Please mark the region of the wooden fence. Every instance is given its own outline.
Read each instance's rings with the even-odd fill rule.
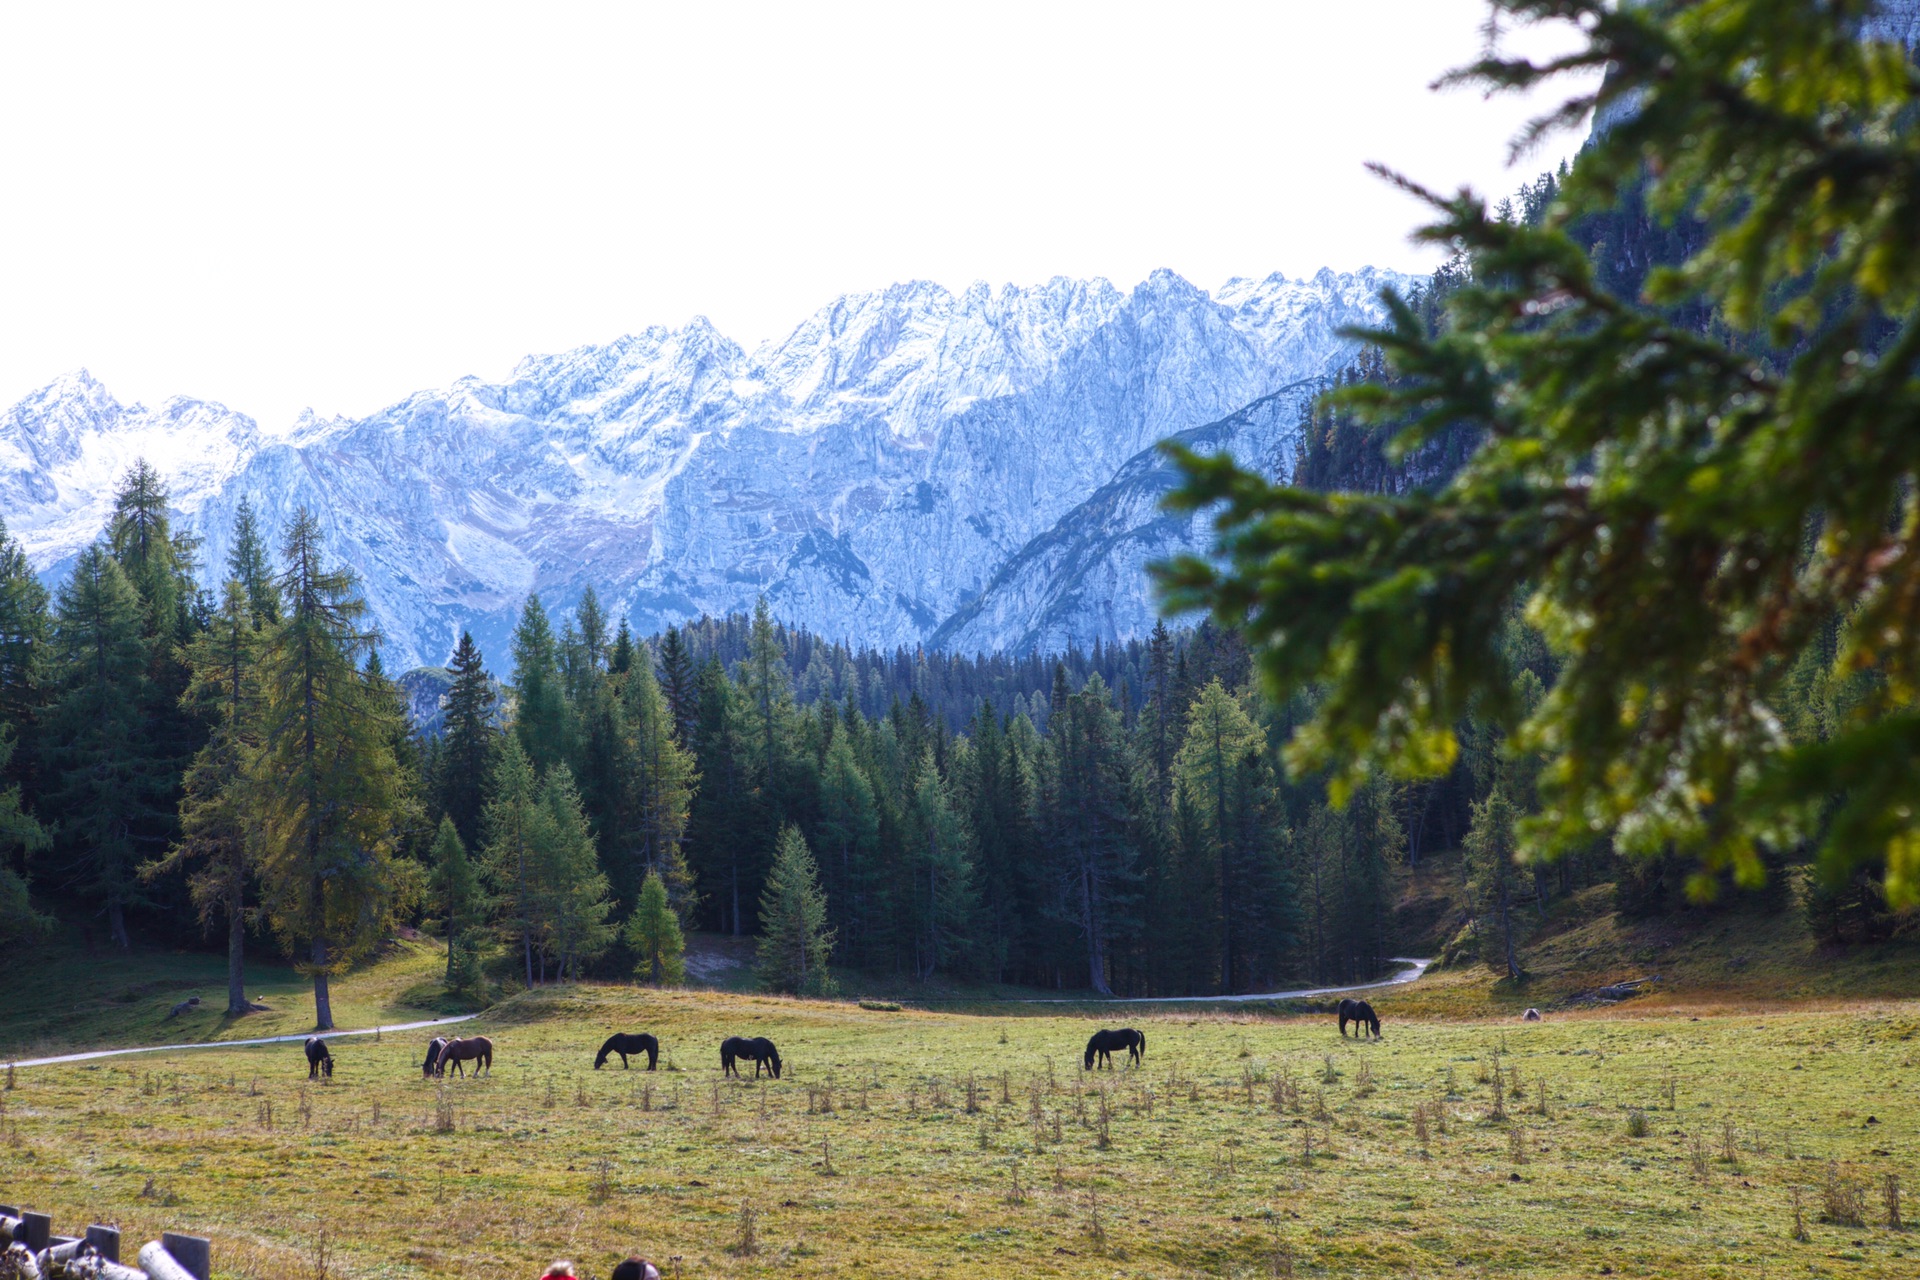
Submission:
[[[170,1232],[138,1249],[135,1265],[124,1265],[121,1259],[121,1234],[118,1228],[97,1224],[88,1227],[81,1237],[53,1235],[51,1217],[0,1203],[0,1267],[0,1278],[32,1274],[20,1266],[23,1248],[41,1277],[57,1280],[211,1280],[210,1241],[200,1237]]]

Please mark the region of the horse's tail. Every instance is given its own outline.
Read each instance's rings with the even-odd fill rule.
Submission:
[[[1138,1037],[1138,1046],[1141,1057],[1144,1058],[1146,1047],[1146,1037],[1143,1031],[1136,1033]]]

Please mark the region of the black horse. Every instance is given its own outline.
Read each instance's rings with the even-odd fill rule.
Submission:
[[[637,1055],[644,1052],[647,1057],[647,1071],[655,1070],[659,1051],[659,1041],[651,1034],[638,1034],[616,1033],[608,1038],[602,1045],[594,1062],[594,1068],[598,1070],[605,1064],[610,1054],[618,1054],[622,1059],[623,1069],[628,1066],[628,1055]]]
[[[1145,1045],[1145,1035],[1136,1029],[1125,1028],[1118,1030],[1099,1030],[1091,1037],[1085,1050],[1084,1065],[1086,1069],[1094,1069],[1096,1056],[1109,1067],[1112,1066],[1112,1052],[1124,1050],[1136,1065],[1143,1060]]]
[[[305,1040],[305,1055],[309,1065],[309,1078],[314,1079],[323,1075],[330,1080],[333,1073],[333,1061],[325,1037],[315,1036]]]
[[[1342,1037],[1346,1036],[1349,1022],[1357,1024],[1356,1035],[1370,1034],[1374,1039],[1381,1036],[1380,1019],[1369,1003],[1360,1000],[1342,999],[1338,1008],[1338,1016]]]
[[[437,1037],[430,1041],[422,1067],[423,1077],[428,1078],[441,1074],[442,1069],[440,1060],[448,1040],[443,1037]]]
[[[721,1048],[723,1074],[739,1077],[736,1062],[737,1058],[754,1061],[756,1078],[760,1075],[762,1064],[766,1065],[773,1078],[778,1079],[781,1074],[782,1064],[778,1051],[771,1041],[762,1037],[751,1038],[733,1037],[723,1041]]]

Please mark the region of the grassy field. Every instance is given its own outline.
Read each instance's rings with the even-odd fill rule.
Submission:
[[[1081,1074],[1078,1053],[1095,1022],[1079,1017],[990,1018],[755,997],[584,986],[516,996],[475,1023],[499,1048],[491,1079],[423,1082],[415,1068],[423,1035],[340,1042],[335,1080],[309,1087],[298,1047],[222,1048],[22,1071],[0,1098],[0,1199],[53,1212],[59,1224],[115,1220],[140,1236],[168,1227],[212,1236],[219,1274],[258,1277],[528,1275],[559,1255],[600,1276],[627,1249],[642,1249],[684,1277],[783,1274],[930,1276],[970,1267],[1005,1276],[1915,1275],[1920,1236],[1885,1227],[1884,1177],[1914,1181],[1917,1003],[1703,1016],[1654,1011],[1551,1017],[1547,1022],[1403,1020],[1390,997],[1383,1042],[1341,1042],[1329,1020],[1195,1014],[1132,1016],[1150,1039],[1144,1068]],[[779,1041],[789,1069],[778,1083],[721,1080],[716,1042],[730,1033],[765,1033]],[[668,1048],[659,1073],[590,1069],[597,1042],[611,1029],[654,1030]],[[1807,1239],[1794,1239],[1796,1193]]]

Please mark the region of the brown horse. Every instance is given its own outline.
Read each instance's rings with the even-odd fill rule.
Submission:
[[[465,1075],[463,1063],[471,1061],[475,1063],[475,1076],[479,1075],[483,1066],[489,1076],[494,1048],[489,1038],[475,1037],[449,1039],[444,1047],[436,1064],[436,1074],[442,1074],[450,1064],[461,1077]]]

